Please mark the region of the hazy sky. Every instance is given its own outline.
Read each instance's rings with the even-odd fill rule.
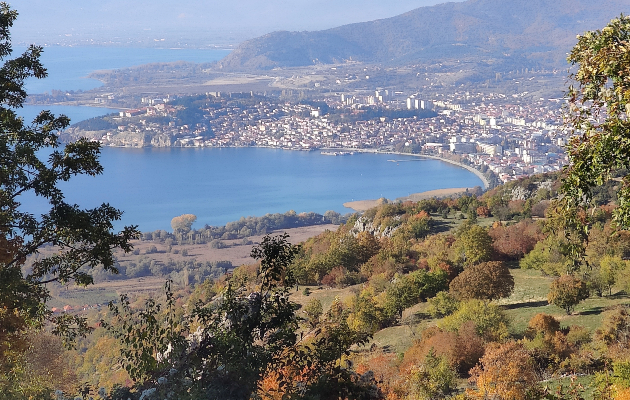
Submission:
[[[65,41],[90,39],[99,41],[133,37],[157,40],[164,39],[170,41],[180,38],[201,38],[210,42],[214,36],[223,34],[224,39],[230,37],[242,39],[260,35],[275,30],[312,30],[323,29],[354,22],[359,22],[394,16],[416,8],[446,2],[441,0],[235,0],[31,0],[9,0],[9,4],[20,13],[12,31],[15,42],[22,42]]]

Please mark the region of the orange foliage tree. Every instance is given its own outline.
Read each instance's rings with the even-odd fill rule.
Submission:
[[[475,299],[484,300],[492,300],[509,296],[512,292],[514,287],[514,280],[508,268],[503,262],[492,261],[470,266],[454,279],[451,282],[449,286],[450,292],[459,300]]]
[[[482,206],[477,207],[476,212],[479,217],[485,218],[490,216],[490,211],[488,207],[482,205]]]
[[[525,400],[530,392],[537,388],[538,375],[534,364],[534,360],[522,344],[512,341],[502,344],[493,343],[487,346],[485,355],[480,359],[480,364],[471,371],[471,382],[476,385],[476,389],[467,389],[467,395],[475,399]]]
[[[484,353],[485,342],[477,333],[473,322],[470,321],[463,324],[457,332],[451,332],[442,330],[436,327],[431,327],[422,332],[422,340],[418,342],[405,353],[403,361],[401,365],[401,371],[409,370],[412,366],[422,361],[426,356],[432,352],[437,356],[446,358],[452,368],[463,374],[467,374],[469,370],[475,366]]]
[[[560,329],[560,325],[559,321],[552,316],[547,314],[542,313],[538,313],[529,321],[527,330],[526,331],[526,336],[531,338],[536,336],[537,334],[541,333],[545,335],[548,334],[554,334]]]
[[[589,291],[585,282],[578,278],[571,275],[563,275],[552,282],[548,296],[548,302],[564,309],[569,315],[579,302],[588,298],[589,296]]]

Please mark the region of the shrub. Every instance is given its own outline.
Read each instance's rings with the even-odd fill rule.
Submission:
[[[535,216],[540,218],[544,218],[546,214],[546,212],[549,207],[551,203],[551,201],[547,200],[543,200],[533,205],[531,211],[532,216]]]
[[[479,263],[491,260],[493,251],[492,244],[492,239],[485,228],[472,224],[463,224],[458,233],[457,239],[453,246],[456,250],[457,256],[457,262],[466,268]]]
[[[490,211],[487,207],[483,206],[479,206],[476,210],[477,215],[482,218],[485,218],[490,216]]]
[[[438,327],[448,331],[458,331],[465,323],[470,322],[474,323],[477,334],[489,341],[499,341],[509,337],[509,319],[500,307],[494,304],[475,299],[462,302],[460,306],[456,312],[438,322]]]
[[[323,313],[323,308],[320,300],[316,299],[311,299],[306,305],[304,309],[304,313],[306,314],[306,320],[311,327],[311,328],[315,328],[319,324],[320,318]]]
[[[489,234],[493,240],[493,247],[495,251],[502,259],[511,260],[517,260],[521,258],[526,254],[533,250],[537,242],[543,238],[538,224],[530,220],[525,220],[516,224],[506,227],[499,225],[490,229]]]
[[[339,288],[357,283],[358,283],[358,274],[349,272],[345,267],[334,267],[331,272],[323,277],[321,281],[322,284],[327,286],[334,287],[339,287]]]
[[[427,308],[428,313],[435,318],[441,318],[452,314],[458,309],[460,302],[455,298],[445,291],[441,291],[434,297],[428,300],[429,305]]]
[[[589,297],[589,291],[585,282],[578,278],[571,275],[564,275],[552,282],[548,296],[548,302],[564,309],[568,315],[570,314],[576,305]]]
[[[449,283],[456,277],[457,277],[460,271],[457,268],[450,264],[446,262],[440,262],[432,269],[440,269],[447,273],[447,279]]]
[[[565,268],[566,258],[565,254],[566,244],[565,240],[550,234],[547,238],[538,242],[531,251],[522,258],[519,263],[520,267],[524,269],[533,269],[540,270],[548,275],[559,276]]]
[[[591,334],[588,329],[582,326],[571,326],[567,335],[567,342],[571,345],[576,347],[580,347],[582,345],[591,341]]]
[[[351,312],[348,316],[347,322],[349,327],[355,331],[367,334],[372,335],[381,328],[382,328],[385,323],[385,318],[383,314],[383,310],[376,304],[373,293],[369,290],[365,290],[353,297],[351,304]]]
[[[508,342],[503,344],[492,343],[487,347],[485,355],[480,359],[480,364],[471,371],[471,379],[477,386],[477,390],[467,389],[472,398],[523,400],[527,399],[529,394],[537,387],[538,378],[533,359],[523,345],[515,342]]]
[[[428,399],[443,398],[453,392],[457,386],[457,374],[450,366],[444,357],[438,357],[431,353],[425,357],[421,364],[412,367],[409,378],[410,386],[410,398],[419,399]]]
[[[210,242],[210,247],[213,249],[221,249],[227,247],[224,242],[218,239],[215,239]]]
[[[411,217],[408,221],[406,227],[413,238],[420,239],[425,237],[431,232],[433,225],[433,221],[429,215],[423,211],[418,214]]]
[[[544,335],[549,334],[554,334],[560,329],[560,325],[559,321],[552,316],[544,313],[539,313],[534,316],[528,323],[528,327],[525,334],[530,339],[541,333]]]
[[[438,356],[443,357],[448,361],[450,366],[463,374],[467,373],[471,368],[475,366],[484,353],[485,342],[477,333],[473,322],[467,322],[461,326],[458,332],[445,331],[435,327],[429,328],[422,332],[422,339],[410,349],[406,352],[403,361],[403,366],[407,366],[415,364],[427,355],[433,352]]]
[[[471,299],[492,300],[507,297],[512,293],[514,286],[514,280],[509,270],[505,264],[501,262],[494,261],[492,262],[486,262],[476,265],[470,266],[454,279],[449,285],[450,291],[456,299],[463,300]]]
[[[619,306],[605,313],[601,327],[596,330],[594,336],[596,340],[603,343],[604,345],[609,346],[616,344],[623,347],[630,343],[630,315],[626,307]]]

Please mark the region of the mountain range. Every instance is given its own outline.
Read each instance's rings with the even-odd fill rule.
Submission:
[[[586,31],[601,28],[614,17],[630,12],[630,3],[625,0],[469,0],[464,2],[442,4],[419,8],[394,17],[367,22],[351,24],[321,31],[277,31],[244,42],[219,63],[219,67],[230,70],[272,69],[278,67],[297,67],[353,61],[399,65],[432,62],[448,59],[474,59],[487,62],[510,65],[554,67],[566,66],[566,54],[576,42],[576,35]]]

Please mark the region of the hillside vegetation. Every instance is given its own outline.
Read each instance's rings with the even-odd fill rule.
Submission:
[[[564,375],[578,374],[587,388],[579,392],[591,399],[594,391],[615,391],[630,384],[622,374],[606,381],[603,374],[625,368],[629,315],[627,311],[630,268],[630,235],[624,231],[613,234],[610,217],[614,202],[614,181],[599,190],[599,205],[587,247],[587,258],[571,285],[562,285],[572,267],[567,238],[549,213],[559,183],[556,175],[540,175],[498,187],[482,195],[382,205],[353,217],[333,231],[327,231],[302,243],[288,269],[296,280],[289,298],[299,306],[301,336],[318,335],[340,328],[355,345],[338,359],[382,396],[389,398],[479,398],[484,393],[497,393],[501,398],[524,399],[558,390],[577,390],[578,384],[562,380]],[[79,381],[85,380],[93,387],[111,388],[130,384],[134,380],[116,359],[126,345],[115,341],[105,328],[97,328],[95,334],[83,340],[68,360]],[[229,285],[241,285],[247,294],[261,284],[261,263],[238,267],[232,273],[191,286],[180,286],[172,296],[176,319],[182,319],[195,303],[212,305]],[[261,395],[277,385],[280,376],[267,376],[258,391]],[[146,295],[132,295],[132,309],[143,309]],[[93,312],[89,318],[117,321],[110,312]],[[499,386],[483,386],[489,378]]]

